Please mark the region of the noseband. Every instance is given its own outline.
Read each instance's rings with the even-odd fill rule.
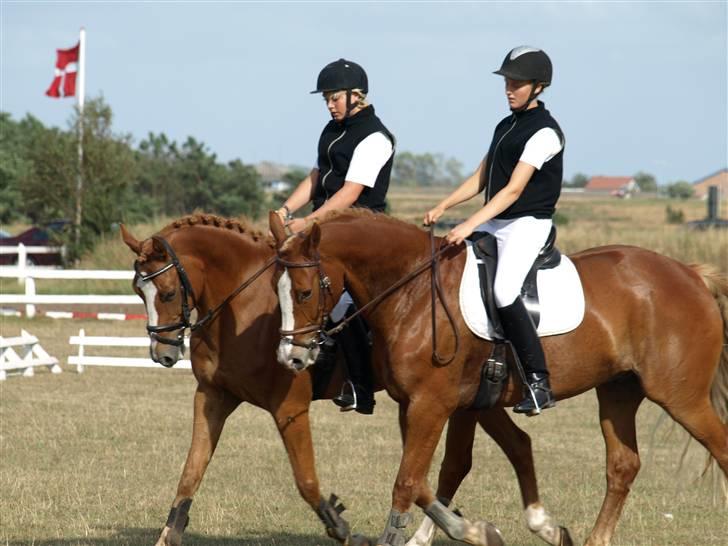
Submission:
[[[292,262],[285,260],[278,255],[275,261],[284,268],[305,268],[316,267],[319,279],[318,310],[318,315],[321,317],[320,324],[314,324],[291,330],[279,330],[281,338],[290,338],[291,345],[302,347],[310,350],[324,342],[324,335],[325,325],[329,315],[325,308],[325,301],[327,294],[333,301],[333,295],[331,291],[331,285],[329,277],[323,273],[321,268],[320,257],[317,257],[315,261],[303,262]],[[315,338],[307,343],[302,343],[295,340],[293,336],[300,334],[310,333],[316,332]],[[324,297],[321,296],[321,292],[324,292]]]
[[[194,324],[190,322],[191,310],[196,307],[196,300],[193,289],[188,276],[172,247],[163,237],[155,235],[152,239],[161,243],[170,257],[170,262],[158,270],[145,275],[140,270],[139,263],[135,261],[134,266],[138,280],[145,282],[149,281],[173,268],[177,271],[180,282],[182,295],[181,310],[182,319],[178,322],[159,326],[146,325],[147,332],[151,338],[160,343],[180,347],[184,342],[184,329],[189,328],[193,331],[201,322]],[[175,331],[180,330],[175,338],[161,337],[158,333]],[[187,301],[191,296],[193,304],[191,309]]]
[[[224,306],[260,276],[277,261],[275,255],[266,261],[264,265],[240,285],[213,309],[209,310],[203,317],[194,323],[190,323],[191,310],[197,307],[197,301],[188,276],[172,247],[163,237],[156,235],[151,238],[161,243],[170,257],[170,262],[158,270],[145,275],[140,270],[139,263],[135,262],[134,266],[138,280],[146,282],[160,275],[173,268],[177,271],[180,282],[182,295],[181,310],[181,320],[175,323],[158,326],[151,326],[147,324],[146,328],[150,337],[160,343],[178,347],[184,344],[184,332],[187,327],[193,332],[214,318]],[[159,333],[167,332],[179,330],[176,338],[169,338],[158,335]],[[192,307],[188,302],[189,297],[192,301]]]

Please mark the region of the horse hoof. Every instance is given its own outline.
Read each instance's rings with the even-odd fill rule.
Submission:
[[[350,535],[345,543],[345,546],[373,546],[374,544],[366,536],[355,534],[357,535]]]
[[[181,538],[181,534],[173,532],[175,531],[169,527],[165,527],[162,532],[155,546],[181,546],[182,542]]]
[[[478,546],[506,546],[501,532],[492,524],[484,521],[478,521],[472,525],[469,532],[467,532],[463,538],[465,542]]]
[[[574,543],[567,528],[562,526],[558,527],[561,531],[561,538],[558,546],[574,546]]]

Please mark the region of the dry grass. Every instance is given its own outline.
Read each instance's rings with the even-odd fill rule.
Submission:
[[[154,542],[166,518],[189,443],[194,379],[185,371],[90,368],[80,376],[67,366],[60,376],[39,371],[34,378],[12,377],[0,385],[0,543],[10,545],[148,545]],[[282,444],[268,414],[246,404],[232,416],[193,505],[185,545],[305,546],[334,543],[323,537],[321,525],[296,492]],[[638,415],[643,464],[614,541],[615,546],[722,546],[728,533],[725,511],[714,507],[704,483],[694,481],[703,453],[695,448],[689,455],[691,471],[677,471],[682,443],[659,432],[653,446],[649,438],[660,411],[646,403]],[[388,510],[391,489],[400,454],[395,404],[379,393],[375,416],[340,415],[330,402],[318,402],[311,407],[321,490],[338,492],[350,509],[346,514],[356,531],[378,536]],[[518,423],[532,435],[542,495],[547,509],[583,541],[593,524],[604,492],[604,451],[599,430],[595,397],[590,393],[565,402],[537,419],[516,418]],[[524,527],[516,481],[506,460],[489,439],[479,433],[476,443],[474,468],[456,499],[466,514],[493,520],[505,534],[508,544],[541,545]],[[113,323],[10,319],[2,320],[3,335],[13,335],[24,327],[39,337],[50,352],[64,361],[70,352],[67,339],[83,326],[89,335],[143,335],[141,322]],[[430,478],[434,484],[443,448],[439,447]]]
[[[149,545],[155,541],[166,517],[189,445],[194,379],[185,371],[90,368],[81,376],[67,366],[60,376],[39,372],[33,379],[10,377],[0,388],[0,543],[8,545]],[[323,537],[321,524],[296,493],[284,449],[268,414],[246,405],[230,418],[217,452],[193,504],[185,545],[307,546],[334,543]],[[652,430],[662,411],[646,402],[637,417],[643,464],[613,542],[617,546],[717,546],[726,544],[728,520],[724,509],[714,507],[705,483],[695,480],[704,454],[699,446],[690,449],[687,469],[677,470],[683,441],[660,430],[651,442]],[[378,537],[388,512],[391,488],[401,454],[395,405],[380,393],[375,416],[341,415],[330,402],[315,403],[311,410],[322,491],[339,493],[350,508],[346,515],[357,532]],[[596,517],[604,492],[604,453],[593,392],[565,402],[537,419],[515,418],[532,435],[543,500],[549,512],[571,529],[579,542],[586,537]],[[665,223],[666,201],[581,200],[565,195],[559,207],[570,223],[560,228],[559,245],[567,253],[599,244],[626,243],[649,247],[687,262],[706,262],[728,272],[728,234],[691,232]],[[474,467],[456,500],[467,515],[489,519],[501,528],[509,544],[542,545],[524,527],[516,481],[506,460],[490,440],[480,433],[476,439]],[[143,323],[9,319],[0,317],[0,336],[17,335],[22,327],[39,337],[47,350],[64,362],[71,351],[67,341],[82,326],[89,335],[143,335]],[[393,188],[390,198],[393,214],[416,223],[445,193],[440,189],[412,191]],[[83,259],[82,268],[129,268],[132,257],[114,235],[100,244],[96,253]],[[128,292],[128,281],[108,288],[98,285],[40,287],[47,292]],[[703,202],[671,202],[690,220],[704,217]],[[162,218],[152,224],[132,227],[136,237],[147,237],[168,222]],[[451,218],[463,218],[479,205],[477,200],[451,212]],[[430,477],[434,484],[443,448],[439,447]],[[14,289],[6,280],[2,291]]]

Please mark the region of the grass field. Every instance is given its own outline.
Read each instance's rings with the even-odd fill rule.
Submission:
[[[186,371],[88,368],[81,376],[67,366],[61,376],[39,371],[34,378],[11,377],[0,385],[0,545],[153,545],[166,518],[189,443],[194,379]],[[185,545],[306,546],[334,543],[323,537],[321,525],[296,492],[282,444],[267,413],[246,405],[232,415],[193,506]],[[703,455],[702,448],[690,448],[687,467],[678,470],[683,434],[668,435],[664,426],[650,439],[661,410],[646,402],[638,416],[643,466],[629,499],[614,542],[616,546],[725,546],[728,526],[725,509],[713,505],[707,484],[695,480]],[[348,507],[347,516],[357,532],[378,536],[389,508],[391,489],[400,454],[395,404],[379,393],[375,416],[341,415],[330,402],[316,402],[311,410],[322,491],[339,493]],[[563,402],[537,419],[516,418],[518,423],[532,435],[543,500],[548,510],[583,541],[596,518],[604,490],[604,454],[593,393]],[[524,527],[515,475],[492,441],[479,433],[475,449],[474,467],[456,499],[466,514],[491,520],[502,530],[509,545],[541,545]],[[143,325],[137,321],[121,323],[4,319],[1,330],[12,334],[24,327],[42,339],[47,350],[64,361],[69,353],[68,338],[83,327],[89,335],[143,335]],[[442,445],[435,459],[432,484],[442,456]]]
[[[66,365],[61,376],[39,371],[34,378],[11,377],[0,385],[0,543],[8,546],[153,545],[168,513],[189,444],[194,380],[187,371],[88,368],[82,376]],[[321,524],[296,492],[283,447],[268,413],[244,405],[230,419],[212,463],[192,506],[190,527],[185,535],[185,545],[305,546],[334,543],[323,536]],[[664,424],[652,435],[662,410],[646,402],[637,416],[643,466],[628,501],[614,541],[615,546],[725,546],[728,542],[728,512],[713,503],[707,483],[696,479],[705,453],[698,445],[690,448],[684,469],[677,468],[685,436],[679,429],[668,436]],[[336,491],[350,509],[345,514],[357,532],[378,537],[388,513],[391,489],[401,452],[395,404],[379,393],[375,416],[341,415],[329,401],[312,405],[312,421],[322,492]],[[582,542],[594,523],[604,494],[604,449],[599,428],[595,396],[591,392],[560,404],[537,419],[515,418],[532,436],[543,501],[547,509]],[[566,253],[606,243],[628,243],[648,247],[687,262],[707,262],[728,273],[728,232],[693,232],[665,222],[665,200],[582,199],[566,195],[559,210],[569,221],[559,230],[559,245]],[[455,500],[468,517],[492,520],[503,532],[508,545],[542,545],[525,527],[515,478],[505,458],[482,432],[476,440],[474,468]],[[0,336],[14,336],[23,328],[40,338],[45,348],[64,362],[71,351],[67,338],[83,327],[88,335],[144,335],[143,322],[59,321],[0,317]],[[443,190],[415,191],[394,188],[390,194],[393,214],[416,223],[443,195]],[[95,254],[84,258],[82,268],[125,268],[131,266],[131,253],[114,237],[102,242]],[[62,285],[39,283],[41,292],[129,292],[129,283]],[[704,202],[669,202],[691,220],[705,217]],[[132,229],[138,237],[146,237],[166,223],[162,220]],[[478,205],[474,203],[452,211],[450,218],[463,218]],[[442,455],[441,445],[430,473],[433,485]],[[3,280],[2,291],[20,291],[15,280]],[[436,544],[451,544],[441,538]]]

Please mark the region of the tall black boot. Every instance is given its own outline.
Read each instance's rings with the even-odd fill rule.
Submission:
[[[518,297],[511,305],[498,309],[505,336],[510,342],[523,368],[526,378],[526,385],[524,385],[524,399],[513,407],[515,413],[524,413],[530,416],[539,414],[543,409],[555,406],[555,399],[550,387],[549,376],[541,343],[534,326],[520,297]]]
[[[354,410],[363,414],[372,414],[375,403],[374,396],[374,382],[371,364],[371,349],[368,329],[361,316],[357,316],[336,336],[345,358],[349,381],[344,386],[339,396],[334,398],[334,403],[341,407],[342,412]],[[347,318],[355,311],[354,307],[350,306],[346,314]]]

